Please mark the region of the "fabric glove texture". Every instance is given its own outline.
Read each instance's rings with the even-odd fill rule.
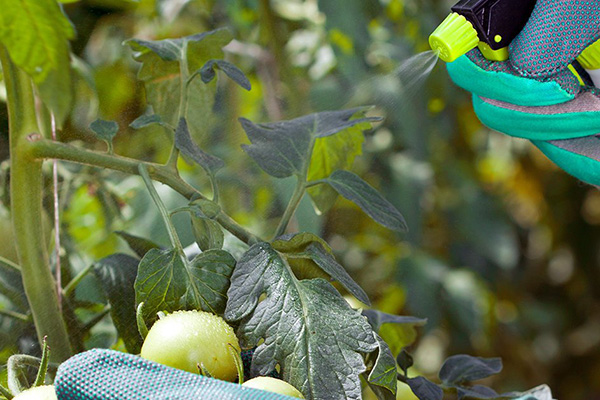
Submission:
[[[54,383],[59,400],[179,400],[189,399],[203,400],[290,400],[295,398],[245,387],[237,384],[206,377],[169,367],[143,359],[138,356],[105,349],[94,349],[73,356],[60,366]]]

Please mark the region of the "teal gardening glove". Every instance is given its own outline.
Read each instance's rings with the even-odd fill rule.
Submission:
[[[61,364],[54,382],[58,400],[179,400],[293,400],[294,398],[270,392],[244,387],[238,384],[219,380],[165,366],[134,355],[103,349],[94,349],[76,355]],[[241,357],[248,363],[252,354],[248,352]]]
[[[593,85],[592,79],[599,71],[588,73],[575,61],[585,49],[592,44],[600,52],[600,42],[595,43],[600,37],[600,2],[596,0],[538,0],[527,24],[509,47],[510,57],[508,61],[496,62],[486,60],[477,48],[447,65],[449,74],[456,84],[473,93],[474,110],[482,122],[489,127],[512,136],[529,139],[548,157],[567,172],[590,184],[600,185],[600,90]],[[579,72],[578,76],[573,73],[574,68]],[[584,55],[592,53],[589,48]]]

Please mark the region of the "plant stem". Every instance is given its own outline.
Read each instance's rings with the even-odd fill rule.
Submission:
[[[5,48],[0,47],[0,56],[6,89],[9,117],[9,127],[11,174],[10,186],[12,213],[16,242],[24,287],[28,299],[39,340],[46,336],[53,350],[52,361],[62,361],[71,356],[72,352],[64,320],[59,306],[55,283],[49,265],[46,240],[40,222],[43,216],[42,201],[42,162],[34,157],[30,150],[29,144],[33,139],[41,137],[37,123],[32,84],[30,78],[13,64]]]
[[[282,217],[275,233],[274,238],[276,238],[285,233],[285,231],[290,221],[299,205],[302,198],[305,192],[306,188],[306,182],[299,177],[294,191],[290,199]]]
[[[115,155],[109,155],[105,153],[100,153],[80,148],[68,144],[41,139],[28,144],[31,154],[38,159],[59,159],[87,165],[120,171],[133,175],[139,175],[138,165],[146,165],[151,178],[167,185],[188,199],[193,197],[207,199],[195,189],[184,181],[169,168],[165,166]],[[225,229],[244,242],[250,244],[263,241],[240,225],[222,211],[216,219]]]
[[[0,309],[0,315],[1,315],[15,319],[25,322],[30,322],[31,318],[27,315],[5,309]]]
[[[91,264],[74,277],[62,290],[62,293],[64,297],[69,297],[70,295],[73,291],[83,279],[83,278],[89,274],[89,273],[93,268],[93,264]]]
[[[177,233],[175,228],[172,223],[170,218],[169,213],[153,185],[153,181],[151,179],[146,166],[140,163],[139,168],[140,174],[144,181],[150,194],[152,199],[159,210],[168,231],[171,243],[178,251],[179,255],[185,259],[185,254]]]
[[[0,257],[0,263],[4,264],[7,267],[15,271],[16,272],[21,273],[21,269],[20,266],[5,258],[1,256]]]

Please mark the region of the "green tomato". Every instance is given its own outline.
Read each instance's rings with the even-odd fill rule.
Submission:
[[[237,377],[237,370],[235,360],[229,348],[231,344],[237,353],[241,352],[238,340],[233,330],[222,318],[210,313],[195,311],[177,311],[158,320],[150,329],[141,349],[142,358],[194,373],[199,373],[198,365],[203,365],[212,377],[223,380],[234,381]]]
[[[282,380],[270,377],[257,377],[247,381],[242,384],[242,386],[263,390],[280,394],[298,398],[303,399],[305,398],[300,391],[299,391],[293,386],[286,382]]]
[[[55,391],[54,386],[50,385],[44,385],[32,388],[31,388],[22,392],[18,395],[13,398],[13,400],[58,400]]]

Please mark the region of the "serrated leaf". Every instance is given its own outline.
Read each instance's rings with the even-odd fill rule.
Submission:
[[[159,245],[147,239],[136,236],[123,231],[116,231],[115,233],[125,240],[132,251],[133,251],[141,258],[149,251],[152,249],[160,249]]]
[[[208,83],[214,79],[216,75],[215,69],[219,69],[225,73],[229,78],[248,91],[251,91],[251,83],[242,71],[233,64],[224,60],[210,60],[201,68],[200,72],[201,78],[204,83]]]
[[[421,400],[443,400],[443,390],[437,385],[425,378],[421,376],[409,379],[408,380],[408,384],[415,395]]]
[[[219,223],[208,218],[198,217],[192,215],[191,220],[193,233],[197,244],[202,251],[206,251],[212,249],[221,249],[224,242],[224,233]]]
[[[0,0],[0,41],[7,49],[13,62],[33,78],[34,83],[38,86],[42,99],[54,114],[59,127],[70,110],[72,99],[72,92],[69,53],[69,39],[74,38],[75,33],[73,27],[55,0]]]
[[[324,180],[342,196],[358,205],[364,212],[377,222],[386,227],[392,230],[399,231],[407,231],[408,229],[404,218],[396,208],[371,186],[354,173],[347,171],[336,171]]]
[[[4,296],[12,302],[14,306],[23,311],[29,308],[22,281],[21,274],[15,265],[0,260],[0,294]]]
[[[162,121],[159,115],[155,114],[143,114],[130,123],[129,126],[134,129],[141,129],[148,126],[155,124],[161,124]]]
[[[374,331],[374,335],[378,344],[378,349],[369,355],[368,357],[375,357],[375,361],[373,367],[368,371],[368,376],[367,381],[369,385],[378,395],[379,399],[388,399],[393,400],[396,398],[397,386],[397,370],[395,360],[386,342],[378,335]]]
[[[310,263],[313,268],[318,268],[334,280],[338,282],[359,300],[365,304],[370,305],[371,303],[367,295],[364,291],[350,276],[343,267],[335,259],[328,244],[324,240],[313,234],[309,233],[288,234],[280,237],[272,243],[274,249],[285,254],[290,264],[301,262]],[[304,266],[304,268],[309,268],[309,266]]]
[[[111,307],[110,313],[114,324],[120,337],[123,339],[127,351],[133,354],[137,354],[141,351],[142,339],[137,329],[136,320],[136,313],[134,285],[137,274],[139,260],[133,257],[123,254],[114,254],[100,260],[94,264],[93,269],[96,278],[101,282],[101,286],[105,293]]]
[[[336,170],[347,170],[351,168],[356,157],[362,154],[362,146],[365,140],[363,131],[371,128],[370,123],[362,123],[346,129],[335,135],[325,137],[317,139],[314,146],[311,158],[307,180],[309,181],[316,181],[327,177]],[[319,212],[323,213],[329,210],[333,206],[338,195],[336,191],[327,185],[319,185],[314,187],[309,188],[308,192],[315,206]]]
[[[363,110],[362,107],[348,110],[316,113],[291,120],[264,124],[256,124],[246,119],[239,119],[251,143],[242,147],[263,170],[274,177],[281,178],[302,174],[306,169],[314,139],[327,137],[357,125],[378,120],[377,118],[365,117],[352,119],[355,115]]]
[[[457,384],[479,380],[498,373],[502,370],[502,360],[499,358],[487,358],[475,357],[467,355],[455,355],[446,359],[439,372],[439,377],[445,384]]]
[[[189,131],[187,122],[185,118],[180,118],[175,135],[175,145],[181,152],[185,156],[191,159],[205,169],[210,174],[214,174],[226,164],[219,158],[211,155],[201,150],[192,139]]]
[[[117,133],[119,129],[118,123],[114,121],[110,121],[99,119],[97,119],[91,123],[89,127],[96,135],[99,139],[110,143],[113,139]]]
[[[399,354],[403,348],[411,344],[416,337],[415,327],[424,325],[428,320],[410,316],[402,316],[394,315],[371,309],[366,309],[361,312],[366,317],[373,328],[386,342],[390,347],[393,354]]]
[[[253,356],[252,371],[257,374],[267,374],[279,363],[282,378],[300,390],[307,399],[361,399],[361,390],[359,376],[366,368],[360,352],[371,352],[378,347],[371,328],[363,317],[349,306],[337,291],[324,279],[299,280],[295,278],[283,256],[276,251],[267,243],[259,243],[252,246],[239,261],[232,276],[225,316],[229,321],[239,321],[238,335],[244,348],[257,347]],[[262,293],[266,297],[259,303]]]
[[[231,33],[225,29],[217,30],[175,39],[167,39],[163,41],[147,41],[131,40],[124,42],[131,46],[134,51],[134,58],[143,64],[138,74],[138,78],[143,81],[145,86],[147,103],[152,106],[154,111],[166,123],[171,126],[176,127],[178,123],[178,118],[181,84],[179,59],[170,60],[186,45],[187,51],[188,71],[198,71],[205,63],[212,59],[221,59],[224,55],[222,48],[232,40]],[[189,112],[187,116],[194,137],[202,136],[211,119],[213,106],[215,101],[216,85],[212,84],[206,84],[195,78],[188,86],[188,108]]]
[[[227,290],[229,286],[229,280],[235,264],[235,260],[228,252],[221,250],[211,250],[200,254],[189,262],[174,249],[163,250],[157,249],[151,249],[143,258],[140,263],[135,283],[136,297],[136,304],[144,302],[143,313],[144,319],[148,322],[156,320],[156,314],[160,311],[171,312],[182,309],[199,309],[221,315],[225,307]]]

